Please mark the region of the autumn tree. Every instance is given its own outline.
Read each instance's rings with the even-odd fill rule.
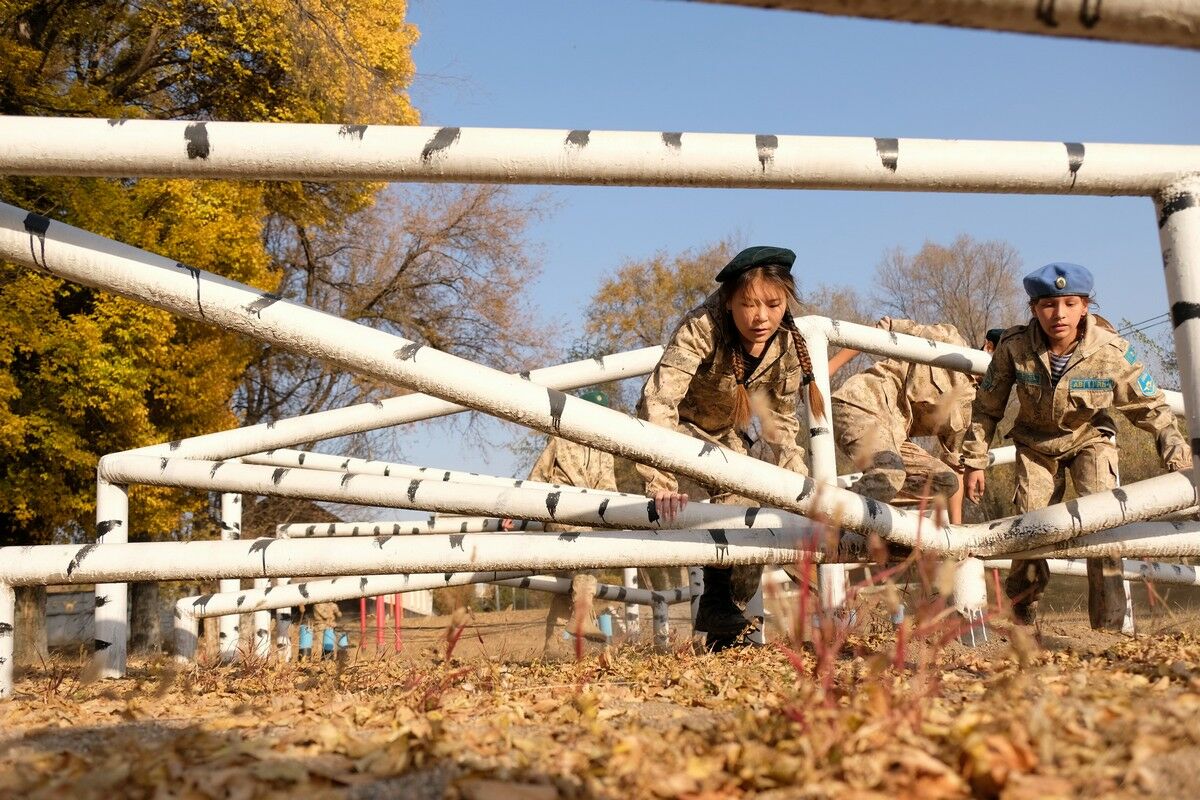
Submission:
[[[886,252],[876,270],[876,298],[881,312],[926,323],[952,323],[968,341],[977,344],[981,343],[988,329],[1023,323],[1028,317],[1020,282],[1021,258],[1009,243],[993,240],[981,241],[963,233],[947,246],[928,241],[913,255],[898,246]]]
[[[0,114],[334,122],[414,123],[417,119],[405,92],[413,71],[409,53],[417,33],[404,20],[405,3],[363,0],[334,7],[291,0],[234,3],[176,0],[147,4],[101,0],[87,4],[0,0]],[[227,335],[118,298],[7,264],[0,266],[0,544],[45,542],[90,534],[96,458],[107,453],[233,425],[229,399],[255,350]],[[48,178],[2,178],[0,199],[268,290],[276,288],[288,265],[274,247],[269,231],[315,225],[334,227],[372,206],[376,185]],[[133,493],[131,531],[136,535],[178,535],[187,521],[202,518],[203,498],[145,490]],[[24,592],[21,601],[21,632],[39,631],[36,593]],[[44,647],[44,636],[18,640],[23,658]]]

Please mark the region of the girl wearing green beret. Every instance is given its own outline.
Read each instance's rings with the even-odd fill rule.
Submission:
[[[661,359],[645,385],[638,407],[638,417],[742,454],[753,453],[762,459],[763,446],[771,453],[765,460],[807,475],[803,449],[796,443],[800,428],[797,413],[800,390],[807,385],[807,398],[812,408],[823,409],[823,399],[812,378],[812,366],[807,347],[794,322],[792,309],[799,306],[790,270],[796,255],[786,248],[756,247],[741,251],[718,275],[719,289],[684,317],[673,333]],[[762,567],[704,568],[705,591],[700,600],[695,630],[707,633],[709,649],[721,649],[735,643],[750,623],[737,605],[746,603],[757,589]],[[669,525],[686,506],[689,496],[679,491],[676,476],[645,465],[637,465],[663,525]],[[705,487],[713,502],[756,505],[754,501],[711,487]]]

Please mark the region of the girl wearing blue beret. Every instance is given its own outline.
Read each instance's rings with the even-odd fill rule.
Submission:
[[[1112,414],[1120,411],[1135,425],[1154,434],[1161,461],[1172,471],[1191,467],[1191,454],[1161,391],[1129,345],[1105,319],[1089,312],[1094,281],[1088,269],[1074,264],[1052,262],[1023,278],[1034,319],[1003,332],[974,399],[971,428],[963,447],[966,496],[977,503],[983,497],[991,440],[1014,388],[1020,405],[1011,435],[1017,449],[1017,483],[1014,501],[1020,513],[1062,501],[1068,473],[1078,495],[1111,490],[1117,486],[1117,450],[1111,439],[1116,432]],[[1126,608],[1119,559],[1088,559],[1089,615],[1092,628],[1121,630]],[[1019,622],[1034,623],[1037,605],[1050,576],[1045,560],[1014,560],[1005,587]]]

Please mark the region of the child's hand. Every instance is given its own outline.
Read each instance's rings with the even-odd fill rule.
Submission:
[[[874,326],[882,330],[891,331],[892,329],[892,318],[889,316],[882,316]]]
[[[964,485],[965,493],[968,499],[977,504],[982,500],[986,486],[985,470],[967,467],[965,472],[964,479]]]
[[[514,521],[510,518],[501,518],[499,526],[500,530],[506,532],[511,532],[514,528]]]
[[[654,500],[657,513],[662,523],[668,525],[674,522],[677,517],[686,507],[689,498],[687,494],[663,490],[655,494]]]

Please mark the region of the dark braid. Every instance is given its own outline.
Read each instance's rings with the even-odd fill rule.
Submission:
[[[734,326],[731,321],[726,326],[726,344],[730,348],[733,373],[736,382],[733,417],[734,424],[737,429],[744,432],[749,429],[751,416],[750,398],[745,383],[746,377],[745,373],[746,369],[743,350],[740,342],[737,338]],[[733,330],[733,337],[729,336],[729,330]]]
[[[800,363],[803,374],[803,381],[808,387],[808,401],[809,407],[814,416],[819,419],[824,419],[824,398],[816,382],[811,358],[805,341],[797,327],[790,311],[784,313],[782,326],[788,330],[791,335],[796,354]]]

